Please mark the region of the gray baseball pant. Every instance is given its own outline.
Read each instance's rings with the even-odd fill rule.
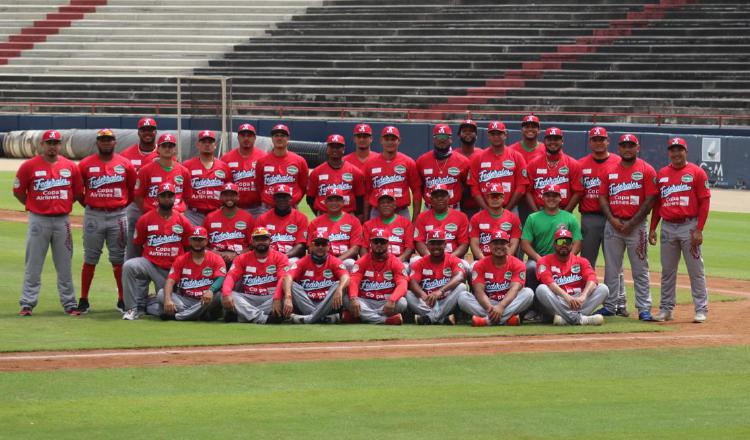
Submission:
[[[695,257],[691,251],[691,232],[697,228],[697,219],[692,219],[680,224],[663,221],[660,236],[661,264],[662,268],[661,277],[661,292],[660,309],[664,311],[672,311],[676,303],[676,286],[677,270],[681,254],[683,256],[690,280],[691,292],[696,312],[708,312],[708,298],[702,254],[700,246]]]
[[[448,316],[454,312],[457,306],[460,293],[465,292],[468,290],[465,284],[462,283],[445,295],[445,297],[435,302],[434,306],[430,307],[426,302],[411,291],[407,292],[406,297],[409,309],[414,313],[418,315],[427,316],[432,323],[438,324],[443,323]]]
[[[144,311],[149,314],[155,315],[159,315],[159,305],[155,298],[149,298],[149,287],[152,281],[155,285],[157,291],[163,289],[169,270],[158,267],[144,257],[137,257],[126,261],[123,267],[123,299],[126,311],[137,307],[139,312]]]
[[[646,219],[645,220],[628,235],[624,235],[619,232],[608,222],[605,227],[603,243],[603,253],[605,260],[605,275],[604,280],[609,289],[609,293],[604,303],[605,307],[612,312],[616,311],[618,291],[620,293],[620,275],[626,250],[631,266],[631,271],[634,281],[634,289],[637,308],[639,312],[650,311],[652,305],[649,283],[649,269],[647,253],[648,248]]]
[[[143,213],[134,202],[126,207],[127,223],[127,243],[125,255],[125,259],[128,260],[132,258],[139,257],[142,255],[142,249],[134,245],[133,240],[137,221],[143,214]]]
[[[248,323],[265,324],[269,316],[272,312],[273,298],[272,294],[260,296],[261,295],[247,295],[241,292],[233,291],[232,296],[235,308],[238,318],[238,322],[243,323]]]
[[[328,290],[324,299],[320,301],[313,301],[307,294],[307,293],[300,284],[294,282],[292,285],[292,298],[295,309],[299,311],[300,315],[304,315],[304,321],[306,324],[319,323],[328,315],[332,313],[333,294],[339,285],[339,282],[334,283]]]
[[[534,298],[534,293],[530,288],[525,287],[520,289],[517,295],[513,300],[506,308],[500,320],[496,325],[502,325],[512,316],[516,314],[520,314],[527,310],[532,305]],[[467,290],[459,293],[458,302],[459,308],[467,314],[483,317],[488,317],[488,313],[482,306],[473,294]],[[501,302],[490,298],[490,303],[494,306]]]
[[[171,297],[176,309],[175,319],[179,321],[198,320],[216,320],[222,315],[221,293],[215,293],[209,305],[203,306],[200,298],[187,297],[174,292]],[[160,289],[157,294],[158,308],[158,315],[164,314],[164,290]]]
[[[125,209],[107,212],[86,207],[84,214],[83,242],[84,246],[84,263],[91,265],[97,265],[101,256],[104,244],[106,243],[109,255],[109,260],[112,265],[122,265],[125,260],[126,236],[128,228],[128,222]]]
[[[360,319],[362,323],[384,324],[388,317],[383,313],[383,309],[387,301],[388,300],[378,300],[360,297],[358,299],[360,306]],[[397,314],[404,313],[407,309],[407,301],[403,296],[395,303],[395,313]],[[346,294],[344,297],[344,307],[348,309],[350,300]]]
[[[25,259],[25,271],[21,297],[19,303],[21,307],[33,307],[37,306],[41,285],[41,276],[48,249],[51,245],[53,262],[57,273],[57,287],[61,304],[66,311],[77,306],[71,268],[73,245],[69,219],[68,215],[52,216],[39,215],[29,212]]]
[[[585,213],[581,213],[581,229],[583,238],[582,241],[581,256],[587,259],[595,270],[599,252],[603,240],[605,227],[608,222],[605,216],[601,214]],[[617,306],[626,307],[626,295],[623,269],[620,267],[619,283],[620,289],[618,293],[616,302]]]
[[[606,284],[599,284],[585,300],[580,310],[573,310],[562,298],[557,295],[546,285],[540,284],[536,290],[536,298],[541,307],[546,314],[555,315],[560,315],[568,324],[575,325],[579,325],[581,321],[581,316],[587,316],[592,314],[605,300],[609,294],[609,290]],[[577,297],[580,293],[572,296]]]
[[[206,216],[207,215],[189,208],[184,211],[185,217],[190,221],[193,226],[202,226]]]

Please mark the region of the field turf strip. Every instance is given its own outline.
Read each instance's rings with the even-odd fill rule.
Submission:
[[[741,439],[750,437],[746,414],[750,411],[750,352],[744,347],[648,350],[581,353],[518,354],[451,358],[300,362],[296,363],[60,371],[0,374],[0,390],[6,403],[0,409],[2,436],[8,438],[233,438],[373,439],[467,438],[578,439],[584,438]]]

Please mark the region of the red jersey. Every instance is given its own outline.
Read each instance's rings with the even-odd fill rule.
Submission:
[[[550,254],[541,258],[537,263],[537,270],[538,278],[541,283],[549,285],[554,282],[564,290],[568,294],[573,295],[581,292],[588,281],[597,282],[597,277],[588,260],[582,257],[572,254],[569,255],[567,261],[563,261],[555,254]]]
[[[584,189],[584,193],[579,205],[579,211],[582,213],[601,213],[601,209],[598,198],[601,181],[600,176],[601,172],[608,167],[613,166],[620,161],[620,156],[611,152],[607,158],[601,162],[597,162],[590,153],[579,161],[581,168],[582,182]]]
[[[112,159],[106,162],[102,161],[97,154],[92,154],[81,161],[78,166],[84,184],[84,205],[95,209],[112,210],[123,208],[129,204],[132,200],[136,177],[135,169],[129,160],[118,154],[113,154]]]
[[[527,164],[538,157],[546,155],[546,148],[543,142],[537,142],[536,148],[531,151],[526,150],[523,146],[520,140],[517,142],[512,144],[507,147],[518,152],[523,157]]]
[[[255,228],[255,221],[250,214],[241,209],[237,210],[236,214],[228,218],[220,208],[206,215],[203,225],[206,229],[208,234],[208,243],[209,249],[220,251],[232,251],[239,253],[251,247],[251,239],[250,232]]]
[[[189,207],[205,213],[215,210],[221,206],[220,193],[225,183],[231,182],[231,172],[228,166],[222,161],[215,158],[210,169],[206,169],[202,163],[199,156],[190,159],[182,164],[189,170],[190,176],[190,196],[185,198],[185,203]]]
[[[319,266],[314,263],[310,255],[305,256],[292,265],[288,272],[292,279],[304,289],[310,299],[317,302],[324,299],[329,289],[344,276],[347,272],[344,265],[339,259],[329,253],[325,263]]]
[[[461,202],[464,185],[465,187],[469,166],[469,161],[462,154],[453,154],[447,159],[443,161],[438,161],[435,157],[434,152],[431,151],[424,154],[417,159],[416,164],[422,185],[422,192],[423,198],[426,204],[431,205],[431,191],[434,186],[441,184],[447,186],[450,198],[449,205],[455,205]]]
[[[287,256],[270,248],[265,260],[260,261],[255,253],[251,251],[240,255],[235,259],[222,288],[222,296],[230,296],[232,291],[236,290],[246,295],[266,296],[272,294],[274,299],[280,299],[283,295],[281,288],[281,280],[288,270],[289,262]]]
[[[638,157],[634,164],[628,168],[622,166],[622,162],[606,168],[601,175],[600,194],[608,195],[610,209],[615,217],[629,219],[633,217],[648,196],[654,196],[658,194],[656,183],[656,174],[653,167]]]
[[[356,262],[352,270],[349,292],[350,297],[358,297],[370,299],[396,301],[406,294],[408,279],[404,265],[398,258],[391,254],[388,255],[385,261],[374,261],[371,253],[367,253]]]
[[[393,219],[387,224],[379,217],[370,220],[365,223],[363,227],[363,243],[364,247],[369,249],[370,234],[373,229],[384,229],[389,236],[389,252],[397,257],[402,255],[406,249],[414,249],[414,227],[410,221],[399,215],[394,215]]]
[[[315,198],[313,209],[320,212],[328,212],[324,204],[326,191],[330,188],[339,188],[342,192],[344,203],[343,210],[346,212],[353,212],[356,208],[356,197],[362,197],[365,193],[365,185],[364,176],[360,170],[352,164],[345,162],[341,168],[337,169],[332,168],[327,162],[315,168],[310,174],[307,196]]]
[[[468,160],[469,167],[474,157],[480,154],[485,150],[475,147],[472,153],[468,155],[463,152],[460,148],[455,149],[453,153],[459,153]],[[461,200],[461,209],[478,209],[479,206],[472,196]],[[466,185],[468,185],[468,171],[467,174]]]
[[[491,255],[490,244],[492,235],[499,230],[504,230],[510,234],[511,239],[521,239],[522,230],[519,217],[510,210],[504,209],[502,213],[496,217],[486,210],[482,210],[473,216],[470,222],[469,238],[478,238],[480,247],[484,256]]]
[[[467,216],[463,212],[453,209],[449,209],[442,220],[438,219],[434,210],[430,210],[420,213],[417,218],[415,224],[415,236],[414,241],[421,242],[425,242],[427,233],[435,229],[441,229],[445,231],[446,245],[445,251],[449,253],[453,252],[457,247],[463,244],[468,244],[469,240],[469,222]]]
[[[567,204],[573,193],[583,193],[584,188],[581,182],[581,168],[579,163],[572,157],[564,153],[560,153],[560,158],[554,166],[549,166],[546,153],[544,154],[536,155],[527,166],[529,185],[528,191],[532,193],[537,205],[543,206],[542,192],[545,187],[551,184],[555,184],[560,187],[561,197],[561,202],[560,206],[564,208]]]
[[[424,291],[429,294],[448,284],[455,274],[463,271],[460,265],[461,259],[446,252],[442,261],[438,263],[433,262],[429,255],[424,256],[415,262],[411,267],[411,279],[417,282]]]
[[[343,213],[337,222],[333,220],[326,214],[317,217],[308,225],[308,240],[312,239],[317,231],[323,231],[329,233],[330,253],[337,257],[355,246],[363,246],[362,227],[357,217],[347,213]]]
[[[122,156],[129,160],[137,174],[142,167],[150,163],[158,160],[158,155],[156,147],[149,153],[143,153],[140,149],[137,143],[128,147],[119,153]]]
[[[275,156],[271,151],[257,161],[256,189],[261,193],[261,201],[267,205],[274,206],[272,188],[277,184],[285,184],[292,188],[292,201],[294,205],[298,204],[307,190],[309,169],[307,163],[304,158],[292,152],[287,152],[284,156],[280,157]]]
[[[154,210],[158,205],[158,200],[157,193],[159,185],[163,183],[170,183],[174,184],[175,190],[175,200],[173,209],[179,212],[184,212],[186,208],[184,199],[190,197],[190,184],[189,186],[190,175],[189,170],[175,161],[170,169],[166,169],[158,162],[153,162],[143,166],[139,172],[135,187],[135,196],[144,197],[143,207],[144,211]]]
[[[143,247],[143,257],[162,269],[170,269],[176,258],[184,253],[184,248],[189,245],[189,237],[194,227],[182,214],[174,211],[169,219],[163,219],[155,209],[147,212],[138,219],[133,239],[135,244]]]
[[[696,165],[688,162],[685,167],[678,169],[674,168],[671,164],[661,169],[658,174],[659,206],[659,214],[662,219],[673,222],[691,218],[698,217],[698,200],[711,197],[707,176],[704,170]]]
[[[255,227],[265,227],[272,235],[272,241],[271,248],[285,254],[291,250],[295,245],[307,242],[307,236],[308,220],[306,216],[296,209],[292,208],[291,213],[285,217],[281,217],[277,215],[274,209],[272,209],[259,216],[256,220]]]
[[[472,158],[480,154],[485,150],[483,149],[478,147],[474,147],[472,153],[468,155],[464,153],[460,146],[458,147],[453,149],[454,154],[455,153],[459,153],[460,154],[467,159],[468,159],[470,165]]]
[[[364,175],[365,169],[366,169],[365,164],[367,161],[366,159],[363,163],[356,155],[356,151],[346,155],[343,158],[344,161],[353,165]],[[368,159],[372,157],[378,153],[370,152]]]
[[[414,160],[402,153],[398,152],[393,160],[386,160],[382,154],[376,154],[368,160],[365,166],[365,186],[369,198],[367,203],[376,208],[378,191],[384,188],[393,189],[396,200],[397,210],[411,205],[411,195],[421,193],[421,181]]]
[[[497,301],[501,301],[509,291],[511,287],[511,283],[518,283],[524,287],[526,268],[524,263],[514,256],[508,255],[506,258],[506,263],[501,267],[497,267],[493,262],[491,256],[484,257],[474,265],[472,275],[472,285],[483,284],[485,287],[485,293],[491,299]]]
[[[202,263],[196,264],[193,260],[191,252],[187,252],[178,257],[174,262],[167,278],[174,280],[176,288],[175,292],[183,296],[199,299],[207,289],[208,291],[217,278],[226,276],[226,268],[223,259],[217,254],[206,250],[204,259]]]
[[[38,215],[61,215],[70,213],[74,202],[81,197],[83,190],[82,179],[77,165],[72,161],[62,156],[58,156],[56,163],[48,163],[40,156],[36,156],[22,163],[17,172],[13,187],[13,193],[26,197],[25,209]]]
[[[256,205],[260,202],[260,195],[257,189],[256,184],[257,177],[256,170],[258,160],[267,154],[258,148],[254,147],[251,154],[247,158],[243,158],[238,147],[220,157],[222,161],[227,164],[231,172],[231,180],[238,186],[239,192],[239,207],[246,208]]]
[[[521,154],[506,147],[501,155],[497,155],[489,148],[473,158],[470,167],[468,182],[471,187],[473,195],[480,195],[484,189],[484,186],[490,183],[496,183],[501,184],[505,193],[504,206],[510,202],[511,196],[514,192],[525,193],[528,183],[526,167],[526,163]]]

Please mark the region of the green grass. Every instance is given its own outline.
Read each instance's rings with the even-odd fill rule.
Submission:
[[[750,437],[746,414],[750,411],[750,352],[745,347],[503,355],[414,359],[305,362],[274,364],[112,369],[0,374],[0,391],[6,404],[0,407],[0,422],[4,438],[238,438],[373,439],[469,438],[578,439],[584,438],[743,439]]]

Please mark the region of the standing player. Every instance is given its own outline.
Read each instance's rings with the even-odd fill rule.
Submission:
[[[469,166],[474,156],[484,151],[480,148],[475,146],[477,139],[477,134],[478,128],[476,123],[470,119],[466,119],[458,126],[459,139],[461,146],[455,151],[465,157],[468,161]],[[471,189],[466,181],[463,193],[461,197],[461,209],[467,216],[470,219],[481,209],[474,199],[471,194]],[[467,176],[468,181],[468,171]]]
[[[544,204],[541,193],[544,188],[551,184],[559,185],[561,193],[561,207],[570,212],[577,206],[583,194],[584,189],[581,180],[581,168],[578,162],[570,156],[562,152],[563,142],[563,131],[555,126],[546,130],[544,141],[545,149],[543,154],[538,154],[527,164],[529,183],[529,188],[525,198],[532,212],[538,211]]]
[[[76,164],[59,154],[62,136],[58,131],[48,130],[42,136],[40,154],[24,162],[18,169],[13,187],[13,194],[29,213],[23,288],[20,302],[20,316],[31,316],[33,308],[37,305],[41,286],[41,275],[48,248],[52,247],[53,260],[57,273],[57,286],[60,300],[66,314],[75,316],[80,315],[77,308],[71,268],[73,246],[68,214],[72,211],[73,202],[82,198],[82,183],[80,174]]]
[[[445,250],[462,261],[462,266],[468,270],[468,263],[463,260],[469,248],[469,221],[464,213],[449,207],[450,194],[448,188],[443,185],[437,185],[432,188],[430,197],[434,206],[431,209],[420,214],[414,226],[415,232],[414,243],[419,256],[425,256],[431,253],[426,244],[426,239],[431,231],[440,229],[444,231],[445,245]]]
[[[491,255],[490,241],[496,231],[502,230],[508,233],[510,237],[508,255],[516,255],[522,232],[518,216],[513,212],[503,208],[504,193],[501,184],[492,184],[483,192],[489,209],[481,211],[471,218],[469,234],[470,248],[475,262],[486,256]]]
[[[657,177],[659,193],[658,204],[651,221],[649,240],[652,245],[656,244],[656,228],[660,219],[663,219],[661,230],[661,294],[660,311],[655,318],[658,322],[672,320],[672,313],[676,303],[676,275],[681,253],[684,258],[690,279],[691,289],[695,311],[693,323],[705,322],[708,309],[708,297],[701,248],[703,237],[702,233],[708,217],[710,202],[710,193],[708,181],[705,171],[694,164],[687,161],[687,142],[682,138],[677,137],[669,140],[668,145],[670,164],[660,170]]]
[[[84,258],[81,274],[81,295],[78,305],[78,312],[87,313],[90,307],[88,298],[91,285],[105,242],[113,269],[118,294],[117,309],[124,312],[122,280],[122,266],[125,260],[125,250],[127,238],[128,222],[126,208],[133,199],[133,192],[137,173],[129,160],[115,153],[116,138],[113,132],[107,128],[98,131],[96,140],[98,152],[83,159],[78,166],[83,181],[84,191],[83,205],[85,205],[83,238],[84,248]]]
[[[509,148],[519,152],[524,158],[527,164],[537,157],[544,154],[545,146],[537,140],[541,129],[539,118],[535,115],[531,114],[524,117],[521,122],[521,140],[509,146]],[[518,203],[518,211],[522,226],[524,224],[528,215],[534,211],[524,198]]]
[[[355,147],[355,151],[343,157],[343,160],[356,166],[364,176],[365,168],[366,170],[365,163],[373,154],[371,150],[371,146],[373,139],[371,126],[367,124],[361,123],[355,126],[353,132]]]
[[[250,234],[254,227],[255,221],[251,215],[238,207],[239,193],[238,186],[233,183],[227,183],[222,190],[220,196],[222,207],[206,215],[203,227],[207,229],[209,249],[221,256],[227,267],[230,267],[235,258],[249,249],[252,245]]]
[[[327,189],[325,204],[327,212],[314,219],[308,226],[308,240],[322,232],[327,234],[328,244],[331,254],[341,260],[347,269],[351,270],[362,246],[362,227],[357,217],[342,211],[344,200],[342,192],[339,188],[333,187]],[[308,241],[308,245],[313,244]]]
[[[319,215],[326,212],[326,194],[329,189],[336,188],[340,190],[343,198],[343,212],[361,214],[363,209],[363,199],[365,194],[364,175],[355,165],[342,160],[345,147],[345,140],[343,136],[337,134],[333,134],[327,137],[327,162],[320,165],[311,172],[309,179],[309,186],[307,190],[307,202],[315,214]]]
[[[260,196],[256,186],[257,180],[257,161],[267,154],[254,146],[256,138],[256,132],[254,126],[248,123],[243,123],[238,128],[237,135],[239,146],[225,154],[220,159],[227,164],[231,171],[232,177],[232,182],[237,185],[239,193],[239,207],[249,213],[256,218],[265,211],[262,206]]]
[[[184,166],[188,169],[190,176],[189,184],[190,191],[185,199],[188,208],[184,213],[194,226],[200,226],[208,213],[217,209],[221,206],[220,193],[225,183],[232,182],[231,172],[229,168],[222,160],[216,159],[214,155],[216,148],[216,136],[214,132],[209,130],[199,132],[197,147],[199,155],[184,162]]]
[[[139,142],[128,147],[119,154],[128,159],[137,173],[139,172],[142,167],[158,159],[156,148],[157,122],[152,118],[144,117],[139,120],[137,126],[137,133]],[[126,260],[137,256],[133,242],[133,237],[136,223],[143,213],[137,203],[131,201],[127,208],[128,231],[127,236]]]
[[[171,183],[176,195],[173,210],[182,213],[187,209],[183,199],[190,197],[189,172],[185,167],[176,161],[176,140],[173,134],[165,133],[159,137],[157,150],[158,160],[145,165],[139,172],[135,187],[134,200],[144,213],[155,209],[158,204],[157,196],[159,187],[164,183]]]
[[[439,124],[433,127],[433,134],[434,150],[424,154],[417,159],[416,164],[422,186],[422,191],[426,209],[430,209],[432,204],[431,197],[432,190],[439,185],[447,188],[449,195],[448,205],[455,209],[460,209],[469,166],[468,160],[462,154],[455,154],[451,146],[452,131],[449,125]]]
[[[388,242],[388,251],[404,264],[408,264],[414,251],[414,228],[412,223],[405,217],[395,214],[396,206],[396,200],[392,189],[384,189],[379,192],[377,198],[379,216],[367,221],[363,226],[363,247],[359,254],[364,255],[369,251],[369,246],[371,241],[372,231],[381,229],[386,231],[385,236]]]
[[[411,221],[415,221],[421,210],[421,183],[414,160],[398,151],[400,140],[400,132],[396,126],[385,126],[381,134],[381,142],[383,146],[383,152],[372,157],[365,166],[365,181],[367,196],[365,200],[364,214],[366,219],[377,217],[377,193],[383,189],[392,189],[396,202],[396,213],[408,219],[409,215],[409,205],[412,204],[412,212]]]
[[[284,254],[293,262],[305,255],[306,249],[308,218],[298,210],[292,207],[293,193],[293,188],[285,184],[279,184],[269,191],[273,194],[273,208],[256,219],[256,226],[265,228],[272,233],[272,249]]]
[[[620,136],[619,145],[620,162],[602,171],[599,198],[601,208],[608,221],[605,227],[603,243],[603,252],[605,260],[605,282],[609,289],[609,295],[602,308],[598,312],[605,316],[613,316],[618,305],[616,296],[620,290],[620,275],[623,265],[623,257],[626,249],[631,266],[637,308],[639,312],[639,320],[652,321],[647,251],[648,245],[646,217],[653,207],[658,192],[656,184],[656,174],[653,167],[641,159],[637,157],[640,147],[637,137],[631,133]],[[626,308],[624,302],[621,307]]]
[[[261,200],[266,211],[274,206],[274,196],[273,189],[279,184],[284,184],[291,188],[293,193],[292,206],[297,207],[307,189],[309,169],[307,163],[304,158],[288,150],[290,132],[288,126],[281,124],[276,124],[271,131],[273,147],[270,152],[258,160],[257,167],[256,187],[261,195]]]

